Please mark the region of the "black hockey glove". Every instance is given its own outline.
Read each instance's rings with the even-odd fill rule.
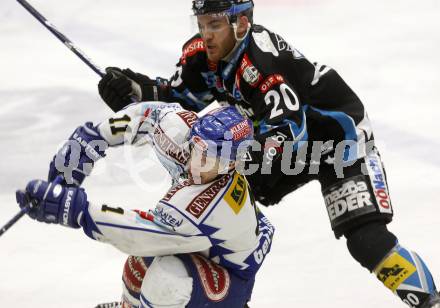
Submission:
[[[133,92],[132,84],[128,77],[121,72],[123,71],[118,68],[112,67],[108,67],[104,76],[100,81],[98,85],[99,94],[106,104],[115,112],[119,111],[132,102],[131,96]]]
[[[106,70],[107,74],[102,78],[98,85],[99,92],[101,97],[114,112],[117,112],[129,104],[134,100],[139,101],[151,101],[166,100],[168,89],[167,85],[168,81],[164,79],[159,79],[160,83],[160,87],[157,82],[159,81],[150,79],[148,76],[133,72],[129,69],[122,70],[115,67],[108,67]]]

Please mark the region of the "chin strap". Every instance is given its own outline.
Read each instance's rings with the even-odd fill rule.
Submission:
[[[236,40],[236,42],[234,48],[229,52],[227,56],[225,56],[222,60],[226,61],[227,62],[229,61],[231,57],[239,46],[240,46],[241,42],[245,39],[249,32],[251,28],[251,24],[249,22],[248,24],[246,32],[240,39],[238,36],[237,31],[238,27],[237,22],[236,22],[231,23],[231,24],[233,28],[234,36]]]
[[[234,32],[234,36],[237,42],[236,45],[238,45],[242,42],[249,32],[251,27],[251,24],[248,22],[246,33],[240,38],[238,38],[237,30],[238,28],[237,22],[233,22],[232,25]]]

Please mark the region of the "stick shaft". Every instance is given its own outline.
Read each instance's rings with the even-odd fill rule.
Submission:
[[[28,212],[29,212],[31,208],[31,204],[28,204],[28,205],[24,207],[7,223],[0,229],[0,237],[22,217]]]
[[[63,34],[59,31],[42,15],[32,6],[25,0],[17,0],[18,4],[19,3],[32,15],[45,27],[53,34],[67,47],[74,53],[97,74],[102,77],[106,74],[100,67],[93,63],[91,59],[89,58],[78,48]]]

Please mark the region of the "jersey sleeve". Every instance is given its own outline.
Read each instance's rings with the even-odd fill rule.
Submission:
[[[111,147],[118,146],[124,144],[132,144],[147,143],[151,141],[151,136],[155,127],[162,117],[168,112],[183,111],[182,107],[176,103],[152,102],[147,102],[143,103],[133,104],[116,113],[111,117],[98,125],[98,129],[101,135],[109,145]]]
[[[176,102],[180,104],[187,110],[198,112],[214,101],[215,98],[213,92],[215,88],[216,79],[213,73],[201,73],[207,70],[209,63],[206,54],[204,43],[200,35],[195,35],[182,46],[182,54],[176,65],[174,74],[169,79],[157,78],[156,83],[153,87],[157,93],[152,100],[161,100],[165,102]]]
[[[171,103],[179,103],[187,110],[198,112],[214,101],[215,95],[212,93],[215,88],[215,84],[216,80],[213,74],[201,73],[209,70],[206,68],[209,66],[203,41],[199,35],[195,35],[183,45],[182,54],[177,63],[173,75],[168,79],[158,77],[153,81],[141,85],[143,94],[142,101],[159,101]]]
[[[153,211],[146,212],[138,210],[129,210],[90,203],[81,220],[83,229],[86,235],[93,239],[101,242],[108,243],[125,253],[138,256],[154,256],[194,252],[207,249],[211,246],[211,242],[199,230],[177,211],[173,209],[164,210],[159,206]]]
[[[304,59],[299,66],[299,71],[305,76],[303,85],[307,93],[310,104],[319,108],[336,108],[348,112],[353,113],[354,109],[348,110],[347,105],[355,106],[363,115],[363,107],[359,98],[351,88],[346,83],[336,70],[328,66],[316,62],[312,63],[305,59]]]
[[[322,109],[325,114],[331,112],[337,118],[340,113],[347,114],[356,125],[365,119],[365,111],[361,101],[335,70],[325,65],[310,62],[303,54],[289,44],[280,36],[261,27],[257,26],[251,34],[252,38],[248,52],[244,56],[238,71],[241,87],[246,99],[251,103],[260,127],[256,137],[262,143],[268,138],[292,141],[295,149],[301,146],[301,141],[307,141],[309,137],[308,125],[306,114],[309,108]]]

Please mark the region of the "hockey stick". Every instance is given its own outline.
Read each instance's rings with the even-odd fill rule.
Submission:
[[[25,207],[21,208],[21,210],[8,222],[0,229],[0,237],[22,217],[30,211],[35,205],[33,202],[29,202]]]
[[[63,34],[56,29],[50,22],[33,7],[25,0],[17,0],[18,4],[19,3],[32,15],[63,43],[67,47],[74,53],[97,74],[102,77],[105,75],[105,72],[99,67],[92,62],[90,58],[89,58],[78,48]]]
[[[26,203],[26,205],[8,222],[0,229],[0,237],[22,217],[38,205],[37,201],[31,199],[28,193],[25,193]],[[55,186],[59,184],[63,181],[64,177],[62,175],[58,175],[51,184]],[[17,199],[17,203],[19,203],[18,197],[16,197]]]

